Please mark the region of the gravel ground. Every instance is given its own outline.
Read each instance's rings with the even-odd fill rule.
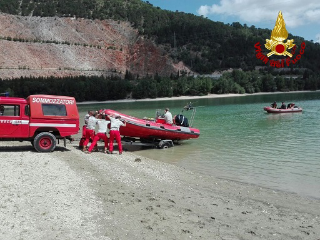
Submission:
[[[55,152],[44,154],[35,152],[27,142],[0,142],[0,192],[0,239],[30,239],[34,240],[51,239],[125,239],[167,239],[195,239],[246,240],[257,239],[320,240],[320,199],[309,199],[293,194],[200,175],[172,165],[140,157],[128,152],[110,155],[97,152],[86,154],[77,149],[77,143],[69,144],[66,149],[59,145]]]

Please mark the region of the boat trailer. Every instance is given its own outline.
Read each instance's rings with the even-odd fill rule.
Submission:
[[[174,144],[173,140],[165,139],[161,140],[157,139],[140,139],[134,138],[124,137],[121,139],[122,145],[127,146],[139,146],[152,147],[162,149],[166,149],[174,146]]]

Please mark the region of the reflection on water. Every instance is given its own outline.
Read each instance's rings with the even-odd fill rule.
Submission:
[[[282,119],[293,119],[295,115],[302,114],[304,113],[300,112],[296,112],[298,113],[293,113],[277,114],[271,114],[265,113],[267,117],[267,119],[272,121],[273,120],[279,121],[277,120]]]
[[[294,192],[304,195],[320,198],[320,130],[319,126],[320,120],[319,112],[320,108],[320,92],[309,93],[268,95],[214,99],[198,99],[196,105],[205,107],[198,108],[194,126],[200,129],[201,134],[199,139],[185,141],[180,145],[166,150],[150,149],[136,150],[136,154],[185,167],[194,171],[215,176],[259,185],[271,188]],[[172,114],[178,114],[187,101],[183,100],[176,101],[142,102],[87,106],[80,106],[79,110],[83,113],[90,108],[111,108],[136,117],[153,116],[155,109],[169,107]],[[305,110],[301,113],[275,114],[267,114],[262,108],[274,101],[294,102]],[[188,116],[189,112],[183,112]]]

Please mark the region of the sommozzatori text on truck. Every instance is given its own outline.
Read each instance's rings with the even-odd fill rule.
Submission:
[[[0,141],[30,141],[31,143],[38,152],[50,152],[54,150],[56,146],[57,139],[63,139],[66,147],[66,139],[71,140],[71,135],[77,134],[79,130],[79,114],[74,97],[46,95],[30,95],[27,99],[11,97],[0,97]]]

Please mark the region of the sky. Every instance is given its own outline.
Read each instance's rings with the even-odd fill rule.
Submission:
[[[267,28],[271,30],[274,28],[279,11],[282,11],[283,17],[286,24],[287,31],[295,36],[300,36],[307,40],[312,40],[320,43],[320,0],[235,0],[147,0],[152,4],[166,10],[176,11],[177,10],[181,12],[192,13],[199,16],[203,15],[209,19],[226,23],[239,22],[242,24],[253,25],[258,28]]]

